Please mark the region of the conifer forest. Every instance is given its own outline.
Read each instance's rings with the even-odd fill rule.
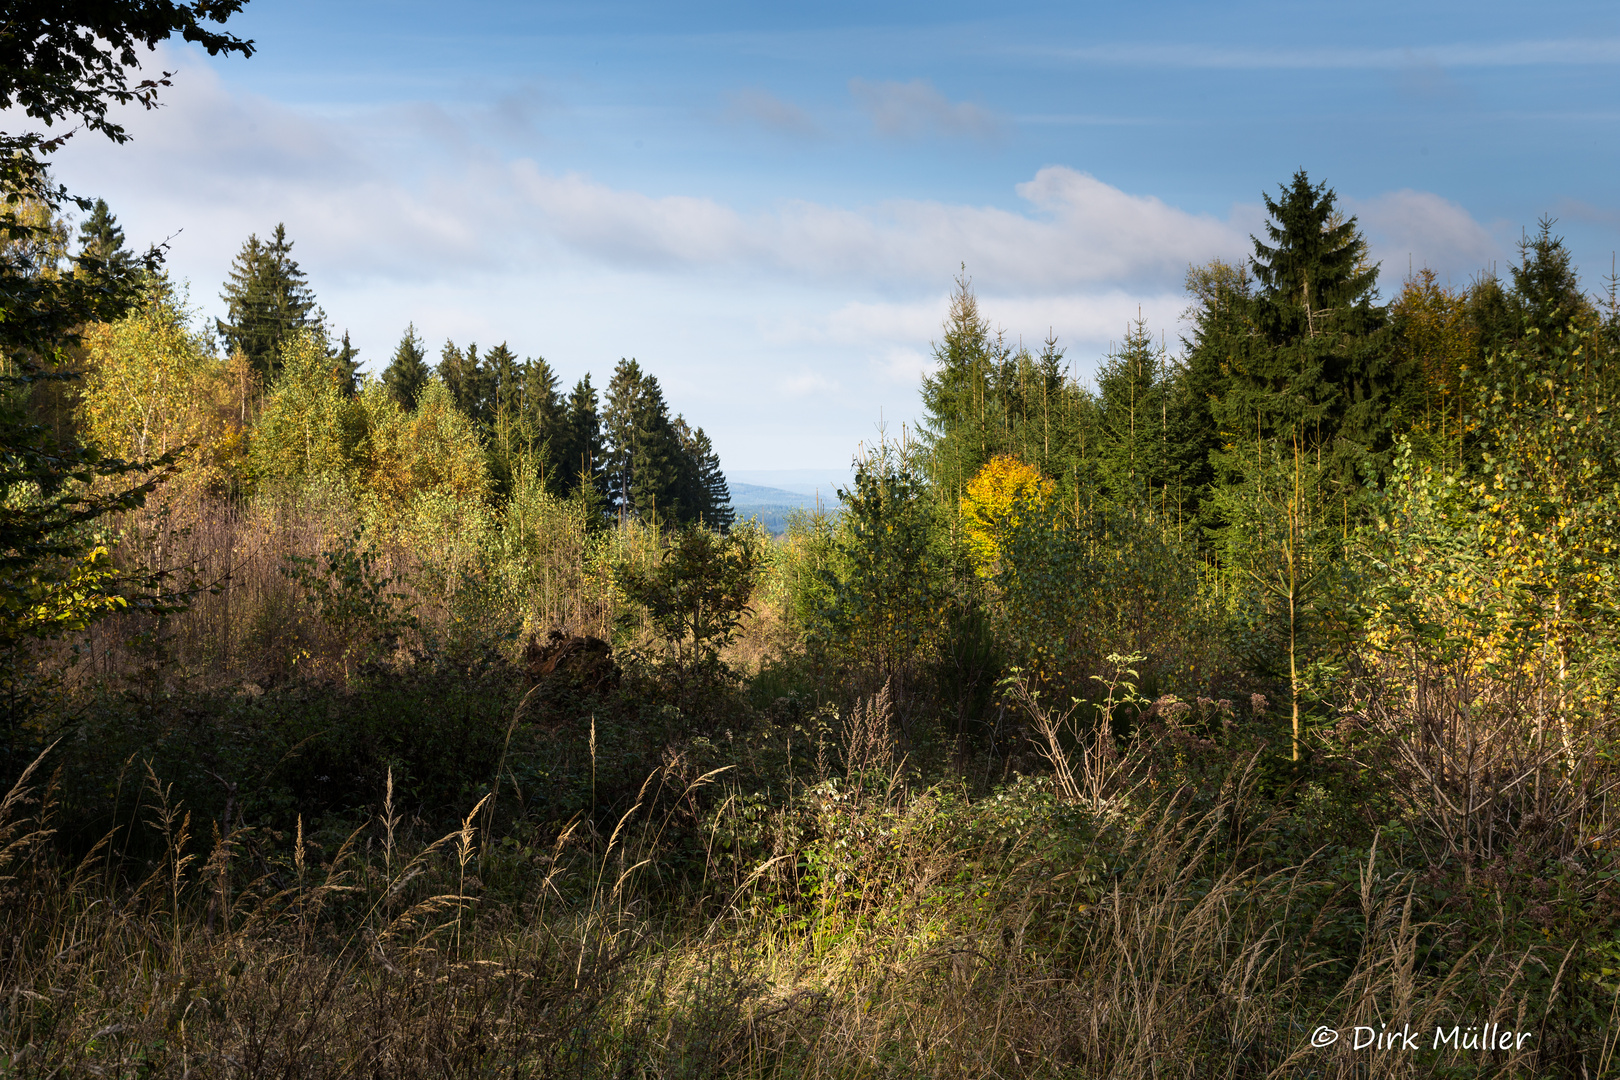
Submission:
[[[64,131],[121,141],[112,104],[153,102],[163,81],[136,81],[132,51],[175,35],[222,55],[254,50],[224,27],[241,0],[114,2],[0,40],[0,105],[54,128],[0,136],[0,449],[0,1077],[1591,1077],[1620,1075],[1620,307],[1616,283],[1575,265],[1552,218],[1528,224],[1514,264],[1457,285],[1372,264],[1362,231],[1324,176],[1275,177],[1252,251],[1187,269],[1183,324],[1134,323],[1094,373],[1050,334],[1036,351],[984,318],[964,269],[919,392],[925,418],[864,443],[835,508],[798,514],[779,535],[735,514],[711,439],[666,398],[649,357],[563,385],[549,363],[497,343],[429,342],[407,325],[389,356],[363,356],[310,288],[289,231],[272,221],[244,242],[220,291],[227,317],[204,322],[157,252],[132,251],[109,204],[59,187],[48,167]]]

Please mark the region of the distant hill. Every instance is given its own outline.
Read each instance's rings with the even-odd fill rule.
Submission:
[[[806,491],[728,480],[732,506],[739,520],[757,519],[768,530],[774,534],[785,533],[790,515],[797,510],[813,511],[818,506],[825,511],[835,511],[838,506],[833,484],[824,484],[811,487]]]
[[[824,500],[835,499],[838,488],[850,486],[853,480],[852,470],[847,467],[819,469],[778,469],[770,470],[742,469],[726,470],[727,480],[735,488],[738,484],[773,488],[799,495],[814,496],[819,490]]]
[[[774,487],[737,482],[728,484],[734,506],[778,504],[782,505],[812,507],[816,504],[817,496],[815,492],[797,491]],[[820,501],[823,506],[837,502],[835,494],[823,490],[820,494]]]

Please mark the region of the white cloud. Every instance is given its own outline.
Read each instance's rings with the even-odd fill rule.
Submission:
[[[747,213],[702,194],[651,194],[609,185],[583,174],[549,169],[530,157],[505,161],[490,149],[454,141],[465,133],[437,107],[392,107],[345,119],[322,117],[228,89],[209,68],[183,55],[163,58],[181,71],[164,110],[128,117],[136,141],[122,148],[81,140],[62,156],[64,176],[76,188],[103,195],[154,239],[185,225],[184,246],[198,257],[225,262],[247,234],[285,221],[307,268],[319,264],[335,279],[417,281],[456,277],[472,269],[517,271],[566,258],[637,272],[705,271],[893,290],[935,289],[960,265],[999,289],[1058,293],[1105,285],[1176,287],[1187,264],[1243,252],[1250,210],[1238,207],[1228,219],[1182,211],[1154,197],[1130,194],[1084,172],[1052,164],[1017,186],[1011,208],[900,198],[853,208],[793,199]]]
[[[869,114],[876,132],[886,137],[908,139],[932,135],[981,139],[996,139],[1004,132],[1001,120],[989,110],[973,103],[948,101],[928,80],[871,82],[860,78],[852,78],[849,83],[850,92],[862,109]]]
[[[944,293],[910,303],[850,301],[827,315],[822,324],[806,332],[805,340],[846,345],[875,341],[888,343],[923,341],[938,335],[948,308],[948,297]]]
[[[1246,231],[1212,216],[1189,214],[1154,198],[1127,194],[1089,175],[1065,167],[1049,166],[1015,189],[1027,205],[1023,210],[901,199],[855,210],[795,200],[749,216],[711,200],[688,196],[652,196],[614,189],[579,175],[548,176],[529,161],[510,166],[515,187],[544,233],[585,256],[623,266],[767,270],[790,277],[912,287],[935,283],[964,262],[975,276],[1003,287],[1055,291],[1110,282],[1145,281],[1178,283],[1188,264],[1242,251]]]
[[[1356,215],[1368,240],[1373,258],[1383,264],[1383,279],[1388,287],[1402,279],[1410,269],[1429,268],[1460,282],[1502,255],[1502,246],[1494,235],[1457,204],[1432,193],[1404,189],[1367,199],[1346,198],[1344,202]]]
[[[1039,297],[979,293],[980,312],[994,331],[1006,334],[1009,345],[1039,352],[1047,333],[1055,334],[1076,376],[1088,377],[1097,359],[1122,338],[1134,319],[1145,319],[1150,331],[1163,335],[1170,352],[1177,352],[1186,297],[1178,291],[1141,294],[1110,288],[1099,292]],[[923,300],[885,303],[849,302],[829,313],[819,324],[798,327],[799,341],[870,351],[887,378],[916,380],[918,373],[933,369],[932,353],[916,346],[940,338],[951,298],[945,292]]]
[[[933,371],[936,365],[930,354],[914,347],[890,346],[879,351],[873,358],[872,366],[880,378],[893,386],[902,387],[918,387],[923,376]]]
[[[1567,217],[1610,228],[1620,226],[1620,211],[1615,208],[1600,206],[1581,200],[1566,197],[1555,203],[1554,212],[1557,217]]]

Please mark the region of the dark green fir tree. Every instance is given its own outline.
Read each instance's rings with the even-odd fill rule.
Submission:
[[[643,372],[636,360],[620,360],[608,388],[604,424],[610,509],[614,516],[669,524],[680,523],[689,509],[681,504],[680,471],[684,455],[657,378]]]
[[[221,297],[227,303],[227,319],[215,324],[229,352],[242,351],[262,377],[273,377],[279,364],[279,353],[282,342],[299,328],[323,326],[324,322],[303,272],[291,254],[292,242],[287,239],[284,225],[278,223],[268,244],[260,241],[256,235],[251,235],[235,258]]]
[[[1271,220],[1266,224],[1267,243],[1253,237],[1254,255],[1249,262],[1255,283],[1239,333],[1249,340],[1225,343],[1230,375],[1215,414],[1229,442],[1279,437],[1298,440],[1335,463],[1332,471],[1341,483],[1353,486],[1369,467],[1378,467],[1392,447],[1415,387],[1411,373],[1401,367],[1389,342],[1387,314],[1376,293],[1378,267],[1370,262],[1354,216],[1347,218],[1337,209],[1335,193],[1324,184],[1313,185],[1302,169],[1276,198],[1263,196]]]
[[[77,261],[81,269],[106,276],[124,276],[135,266],[136,258],[127,247],[124,233],[105,201],[97,198],[90,214],[79,226],[79,254]]]
[[[568,396],[561,444],[556,453],[557,467],[564,495],[581,500],[590,510],[589,518],[593,523],[605,520],[608,505],[604,450],[598,396],[588,373],[578,381]]]
[[[630,515],[640,461],[636,436],[645,394],[642,371],[634,359],[620,359],[608,384],[601,428],[604,447],[604,466],[609,513],[617,517]]]
[[[934,344],[935,369],[923,378],[922,396],[925,413],[920,432],[929,457],[931,477],[936,491],[953,504],[978,470],[995,455],[1009,449],[1006,407],[997,390],[1008,381],[1003,370],[1011,364],[1013,354],[981,315],[971,285],[965,274],[958,277],[942,339]]]
[[[352,344],[349,331],[345,330],[335,350],[330,350],[337,367],[339,377],[345,380],[345,390],[351,396],[358,393],[360,382],[360,372],[359,349]]]
[[[526,443],[526,451],[548,490],[561,493],[566,487],[567,463],[563,453],[567,440],[566,406],[558,390],[558,379],[550,365],[542,356],[523,361],[517,371],[515,401]]]
[[[1206,515],[1215,478],[1212,458],[1225,444],[1215,407],[1225,397],[1230,371],[1244,366],[1247,351],[1255,345],[1249,326],[1252,283],[1246,263],[1215,261],[1188,269],[1186,289],[1193,302],[1187,316],[1191,331],[1183,340],[1183,352],[1169,396],[1167,469],[1183,499],[1177,516],[1185,525],[1211,524]]]
[[[471,343],[463,350],[448,339],[442,349],[437,374],[445,383],[457,408],[487,431],[493,420],[493,395],[488,370],[481,360],[475,343]]]
[[[1555,219],[1543,217],[1534,236],[1524,236],[1519,243],[1520,263],[1511,268],[1512,286],[1511,310],[1517,324],[1514,328],[1520,335],[1532,329],[1546,341],[1563,333],[1571,323],[1589,324],[1595,320],[1597,310],[1580,288],[1577,272],[1562,237],[1552,235]]]
[[[481,406],[492,422],[501,417],[518,417],[521,413],[521,381],[519,375],[521,362],[504,340],[485,354],[481,363],[484,378],[480,389],[485,399]]]
[[[728,484],[723,472],[718,454],[714,451],[711,441],[702,428],[688,429],[683,419],[677,417],[677,430],[683,431],[682,446],[686,460],[684,469],[692,478],[690,490],[683,501],[690,508],[687,516],[690,521],[726,533],[734,523],[736,515],[731,503]]]
[[[414,410],[431,374],[431,370],[426,361],[425,348],[412,323],[407,327],[382,377],[383,384],[396,402],[405,410]]]
[[[1158,506],[1168,500],[1168,408],[1171,370],[1166,352],[1140,316],[1129,326],[1122,342],[1102,362],[1097,373],[1097,469],[1104,490],[1116,505],[1133,507],[1146,501]]]

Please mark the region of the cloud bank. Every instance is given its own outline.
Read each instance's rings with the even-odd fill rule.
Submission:
[[[1435,194],[1404,189],[1367,199],[1345,199],[1347,207],[1357,215],[1374,260],[1381,263],[1386,288],[1405,277],[1409,271],[1424,267],[1443,268],[1460,282],[1470,273],[1483,269],[1503,252],[1500,239],[1473,218],[1464,208]]]
[[[1051,295],[1114,288],[1148,292],[1177,287],[1189,263],[1244,256],[1261,220],[1257,207],[1236,205],[1224,217],[1181,210],[1152,195],[1132,194],[1080,170],[1056,163],[1013,185],[1006,205],[977,205],[898,197],[859,207],[789,199],[748,211],[703,194],[657,194],[611,185],[579,172],[553,169],[534,156],[504,158],[488,147],[466,143],[467,120],[431,106],[398,106],[348,118],[325,117],[229,90],[213,71],[182,56],[163,58],[183,68],[164,109],[127,117],[136,141],[124,148],[78,139],[64,152],[61,172],[79,189],[110,196],[165,235],[180,225],[200,231],[212,258],[233,252],[245,235],[284,220],[307,254],[343,276],[420,281],[479,269],[516,271],[565,257],[623,271],[763,274],[818,285],[838,283],[888,290],[932,290],[964,263],[977,279],[999,292]],[[1461,207],[1431,193],[1403,190],[1345,202],[1359,215],[1377,251],[1433,264],[1477,264],[1497,251],[1497,240]],[[897,132],[982,129],[975,107],[948,102],[925,83],[860,84],[873,103],[874,122]],[[760,91],[738,99],[742,107],[788,128],[808,119]],[[519,98],[497,102],[496,113],[511,114]]]
[[[627,271],[761,273],[815,283],[843,282],[884,289],[931,289],[962,264],[996,289],[1059,292],[1099,284],[1177,282],[1188,263],[1242,251],[1247,225],[1243,212],[1228,220],[1179,210],[1152,196],[1134,195],[1068,166],[1050,165],[1015,187],[1011,206],[980,206],[901,198],[855,208],[784,199],[764,210],[744,211],[702,194],[652,194],[609,185],[578,172],[554,172],[530,156],[511,160],[459,143],[456,119],[429,107],[406,107],[345,121],[308,115],[249,95],[231,94],[208,67],[185,70],[165,110],[129,117],[136,141],[116,148],[83,140],[63,155],[74,184],[133,209],[162,236],[179,226],[199,232],[208,257],[227,260],[245,235],[284,220],[306,256],[340,276],[414,281],[484,269],[518,270],[564,256]]]

